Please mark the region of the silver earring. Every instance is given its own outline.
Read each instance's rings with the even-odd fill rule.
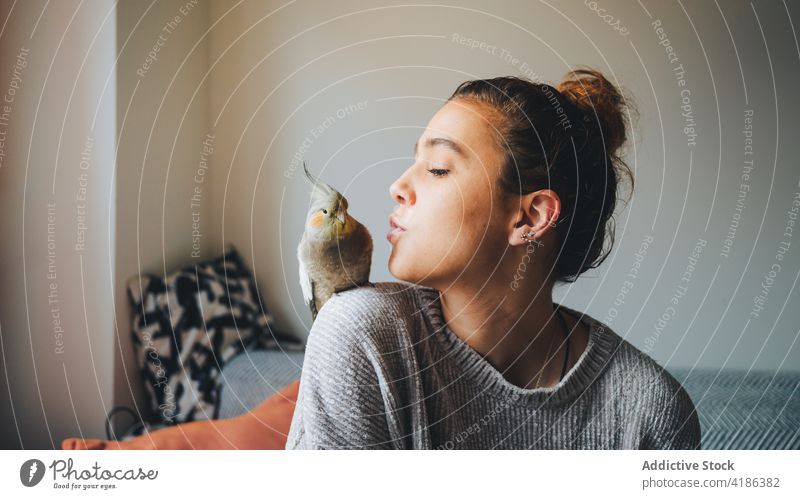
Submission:
[[[535,235],[535,231],[531,231],[527,233],[523,233],[521,236],[522,239],[527,241],[529,240],[533,240],[533,239]]]

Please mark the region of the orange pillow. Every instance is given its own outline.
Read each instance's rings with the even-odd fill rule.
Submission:
[[[62,449],[71,450],[185,449],[284,449],[287,439],[299,390],[299,380],[295,380],[250,411],[232,419],[190,422],[162,429],[125,441],[112,441],[96,439],[67,438],[62,443]]]

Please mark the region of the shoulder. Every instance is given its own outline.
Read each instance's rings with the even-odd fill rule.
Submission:
[[[615,372],[621,382],[626,397],[634,401],[637,408],[641,413],[646,435],[645,446],[653,448],[698,448],[700,444],[700,425],[694,402],[681,382],[649,355],[631,344],[627,340],[620,338],[618,351],[615,357]]]
[[[682,384],[666,369],[648,354],[639,349],[623,338],[619,338],[619,345],[616,357],[617,368],[622,370],[626,373],[627,383],[647,392],[660,404],[671,400],[692,405],[691,399]]]
[[[678,393],[681,399],[689,398],[681,384],[663,367],[649,355],[635,346],[615,332],[613,328],[607,324],[586,313],[561,305],[576,316],[581,316],[589,328],[589,335],[595,344],[594,348],[596,352],[600,352],[596,358],[603,363],[604,377],[614,377],[613,383],[620,388],[623,394],[634,396],[640,400],[649,396]]]
[[[333,294],[320,310],[311,329],[307,348],[312,348],[319,343],[324,343],[329,347],[334,349],[353,348],[358,345],[377,342],[384,333],[391,333],[404,325],[404,321],[415,313],[414,285],[400,282],[376,282]]]
[[[346,313],[350,316],[368,320],[381,318],[381,314],[390,312],[403,311],[412,305],[412,296],[415,285],[399,282],[376,282],[334,293],[321,309],[320,314],[327,309],[327,315]]]
[[[691,404],[691,400],[681,383],[667,370],[648,354],[638,348],[612,330],[608,326],[603,324],[606,329],[604,334],[609,335],[615,339],[616,347],[609,369],[611,375],[616,376],[625,393],[635,396],[640,401],[650,400],[654,403],[662,404],[672,399],[673,403],[686,403]]]

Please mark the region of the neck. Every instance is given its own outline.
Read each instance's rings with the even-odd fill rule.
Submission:
[[[524,387],[534,384],[540,370],[544,367],[540,384],[546,386],[552,381],[558,382],[563,356],[563,346],[564,332],[554,311],[551,292],[552,286],[546,287],[532,279],[525,285],[513,291],[507,283],[485,282],[480,286],[458,284],[440,288],[442,310],[444,318],[451,331],[500,371],[510,382]],[[550,363],[545,366],[550,346]]]

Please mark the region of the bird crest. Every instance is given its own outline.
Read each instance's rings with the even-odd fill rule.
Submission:
[[[303,165],[305,174],[308,179],[313,185],[313,189],[311,194],[312,206],[316,205],[320,201],[324,201],[339,194],[333,187],[313,176],[308,170],[304,160]]]

